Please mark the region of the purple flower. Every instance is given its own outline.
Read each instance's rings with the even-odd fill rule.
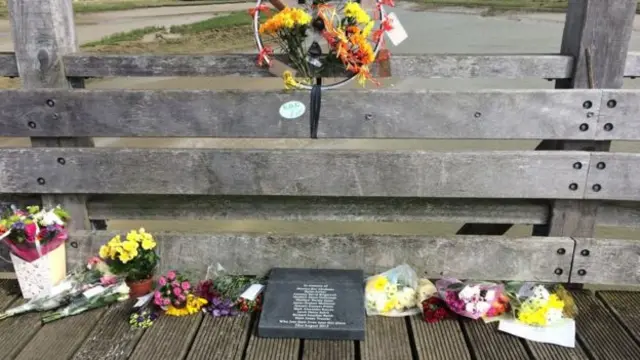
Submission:
[[[24,230],[25,228],[25,224],[22,222],[14,222],[16,223],[12,224],[12,229],[17,230]]]

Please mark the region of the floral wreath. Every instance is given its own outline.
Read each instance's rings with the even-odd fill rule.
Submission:
[[[286,89],[300,89],[313,90],[314,86],[325,90],[337,88],[350,82],[356,77],[363,87],[368,79],[378,85],[371,75],[370,66],[375,62],[379,52],[384,46],[384,32],[392,29],[391,19],[385,14],[384,5],[394,7],[394,0],[376,0],[376,9],[373,20],[361,6],[359,1],[345,0],[313,0],[312,4],[293,8],[285,6],[280,0],[268,0],[279,11],[260,24],[260,13],[270,13],[271,9],[261,0],[257,0],[256,7],[248,11],[253,18],[254,36],[259,53],[257,62],[259,66],[271,66],[273,62],[274,50],[264,43],[261,35],[267,35],[276,42],[300,75],[296,78],[290,71],[285,71],[283,77]],[[346,79],[323,85],[321,78],[329,69],[331,73],[340,72],[345,73]],[[373,30],[376,20],[380,21],[378,29]],[[304,43],[312,39],[310,46]],[[325,51],[320,45],[321,41],[325,46]]]

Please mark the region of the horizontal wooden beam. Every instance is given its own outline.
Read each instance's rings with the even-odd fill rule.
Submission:
[[[283,118],[280,114],[280,106],[294,100],[309,105],[309,92],[261,91],[156,90],[44,90],[0,90],[0,124],[3,136],[58,137],[80,136],[107,137],[186,137],[304,138],[309,136],[308,112],[296,119]],[[602,94],[601,90],[494,90],[467,92],[412,90],[406,91],[384,90],[351,91],[337,90],[323,94],[318,137],[329,138],[431,138],[456,139],[594,139]],[[640,91],[631,91],[636,98],[640,99]]]
[[[220,263],[228,272],[252,275],[264,275],[273,267],[334,268],[359,268],[370,274],[383,271],[403,263],[413,266],[419,274],[434,278],[446,276],[488,280],[530,280],[560,282],[568,280],[574,241],[569,238],[515,238],[476,236],[436,237],[380,235],[319,235],[245,234],[240,233],[222,234],[199,234],[161,233],[155,235],[161,259],[161,272],[172,268],[187,269],[195,274],[204,275],[208,266]],[[67,254],[69,266],[81,265],[115,234],[108,232],[80,232],[71,234]],[[561,275],[556,274],[556,269],[562,269]]]
[[[548,217],[548,207],[545,203],[523,200],[398,198],[334,197],[251,196],[158,196],[104,195],[91,197],[87,205],[90,217],[96,219],[165,220],[185,219],[202,220],[245,220],[249,219],[287,221],[358,221],[391,222],[428,221],[527,224],[544,224]]]
[[[481,152],[371,151],[349,150],[256,150],[164,149],[64,148],[22,148],[18,149],[0,149],[0,189],[7,193],[139,194],[328,196],[501,198],[557,198],[582,199],[589,161],[589,152],[488,151]]]
[[[612,200],[625,200],[640,201],[640,167],[640,154],[634,153],[593,153],[591,157],[590,166],[585,192],[585,199]]]
[[[19,75],[17,64],[15,57],[15,53],[11,52],[0,52],[0,77],[18,77]]]
[[[604,239],[582,238],[575,238],[576,244],[574,259],[571,276],[571,282],[575,283],[596,284],[601,284],[638,285],[640,282],[640,242],[636,240]]]
[[[640,92],[624,90],[604,90],[598,116],[598,121],[596,135],[596,140],[640,140],[640,121],[638,121],[638,114],[640,114]]]
[[[624,201],[618,202],[604,201],[599,204],[596,221],[598,225],[613,227],[640,228],[640,202],[634,202]]]

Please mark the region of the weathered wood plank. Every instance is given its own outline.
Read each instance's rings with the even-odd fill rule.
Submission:
[[[5,136],[181,137],[216,137],[271,138],[275,137],[296,138],[309,136],[309,125],[305,116],[293,120],[280,117],[279,109],[283,103],[295,100],[308,104],[308,93],[279,91],[190,90],[0,90],[0,122]],[[327,92],[324,97],[318,136],[325,138],[440,138],[489,139],[593,139],[602,90],[563,91],[555,90],[487,90],[468,92],[417,90],[376,89],[357,91],[339,90]],[[584,101],[591,101],[593,105],[590,109],[583,108]],[[640,98],[640,91],[630,90],[631,95]],[[584,123],[589,129],[580,130]]]
[[[597,218],[597,222],[599,225],[615,227],[624,227],[635,228],[640,227],[640,203],[634,202],[602,202],[598,209]]]
[[[640,184],[637,180],[640,175],[640,154],[632,153],[592,153],[591,158],[590,167],[585,192],[585,199],[618,200],[640,200]]]
[[[598,120],[596,136],[596,140],[636,140],[640,139],[640,124],[637,120],[637,115],[640,111],[640,103],[637,98],[631,93],[625,90],[604,90]]]
[[[242,360],[243,353],[247,345],[250,330],[251,316],[246,314],[242,314],[234,317],[229,317],[215,318],[209,315],[205,315],[188,355],[186,360],[206,360],[210,359],[223,360]]]
[[[640,343],[640,312],[638,308],[638,303],[640,303],[640,292],[607,291],[601,291],[596,293],[596,295],[607,307],[635,340],[638,343]]]
[[[257,326],[259,321],[257,318],[256,320],[250,336],[244,359],[249,360],[300,360],[300,346],[301,340],[292,338],[262,338],[257,335]]]
[[[70,358],[82,344],[105,311],[104,307],[83,313],[78,315],[65,318],[43,326],[15,358],[17,360],[47,359],[56,360],[66,360]]]
[[[529,350],[534,360],[590,360],[580,343],[576,342],[575,348],[568,348],[555,345],[535,342],[529,341],[525,341],[525,345]]]
[[[129,317],[134,300],[131,300],[113,305],[107,309],[104,316],[95,324],[93,329],[86,340],[76,352],[72,359],[75,360],[96,360],[100,359],[107,360],[127,359],[133,350],[145,330],[139,329],[131,329],[129,322]]]
[[[588,292],[574,292],[573,294],[577,305],[579,309],[576,321],[576,326],[577,338],[583,345],[585,350],[595,359],[635,359],[640,353],[640,347],[636,344],[631,336],[627,334],[623,327],[596,297],[592,294]]]
[[[408,331],[406,322],[404,318],[393,318],[378,316],[371,316],[366,318],[366,333],[365,341],[360,342],[361,360],[385,360],[389,359],[400,360],[412,360],[412,354]]]
[[[636,284],[640,283],[640,242],[632,240],[580,238],[573,238],[576,242],[574,261],[572,269],[571,280],[572,283],[598,284]]]
[[[15,301],[20,294],[19,286],[16,280],[4,279],[0,279],[0,311],[8,307],[11,303]]]
[[[625,63],[625,69],[624,73],[625,77],[630,77],[634,78],[640,76],[640,52],[628,52],[627,57]]]
[[[605,88],[619,89],[623,86],[626,59],[637,6],[637,0],[576,0],[569,1],[560,54],[572,56],[575,60],[574,73],[571,79],[560,80],[556,81],[556,88],[562,89]],[[592,237],[595,229],[597,209],[597,203],[584,204],[584,202],[559,200],[554,202],[548,225],[541,227],[534,227],[534,235]],[[591,151],[609,151],[610,142],[600,142],[562,141],[555,143],[550,139],[540,145],[568,151],[591,149]],[[600,105],[601,114],[603,104],[608,103],[604,95]]]
[[[466,343],[463,331],[459,322],[454,319],[447,319],[434,324],[427,323],[419,316],[412,316],[410,319],[413,335],[413,341],[416,346],[416,350],[419,360],[471,360],[472,358]]]
[[[133,360],[168,359],[183,359],[188,354],[192,340],[194,339],[202,320],[204,314],[200,313],[194,315],[182,317],[164,316],[159,317],[150,328],[146,330],[129,358]]]
[[[478,279],[532,280],[555,282],[567,282],[574,242],[569,238],[514,238],[478,236],[436,237],[380,235],[297,235],[263,234],[203,234],[155,233],[161,260],[161,271],[173,268],[187,268],[195,274],[204,275],[209,264],[221,263],[229,272],[251,275],[264,275],[273,267],[336,268],[361,268],[368,273],[378,273],[404,262],[414,267],[418,273],[433,278],[444,276]],[[106,232],[79,232],[70,234],[70,241],[78,244],[77,248],[67,247],[67,260],[70,267],[81,264],[115,234]],[[557,269],[563,270],[560,275],[553,272]]]
[[[314,360],[337,359],[355,359],[355,344],[353,341],[323,340],[304,340],[302,360]]]
[[[589,153],[583,152],[490,151],[482,152],[371,151],[351,150],[263,150],[171,149],[55,148],[39,149],[0,149],[0,187],[5,193],[146,194],[209,195],[343,196],[398,197],[495,198],[555,198],[578,199],[582,197],[589,161]],[[578,163],[581,169],[573,168]]]
[[[0,351],[0,360],[14,360],[18,354],[41,328],[40,313],[29,313],[23,315],[14,317],[0,321],[0,344],[2,344],[2,351]],[[6,308],[20,305],[24,303],[25,299],[19,299]]]
[[[572,57],[551,54],[441,54],[425,55],[393,54],[390,59],[391,66],[394,70],[394,76],[401,77],[434,78],[465,78],[488,77],[511,78],[533,77],[542,78],[567,78],[571,76],[572,66]],[[223,76],[234,75],[258,77],[272,76],[267,70],[256,66],[256,54],[218,55],[100,55],[78,54],[65,57],[64,62],[68,76],[87,77],[143,76]]]
[[[0,77],[15,77],[19,76],[18,68],[15,57],[15,53],[11,52],[0,52]]]
[[[516,224],[540,224],[547,220],[548,208],[544,203],[535,201],[502,199],[498,200],[405,198],[337,197],[246,196],[161,196],[99,195],[90,197],[87,205],[90,218],[107,219],[155,219],[159,220],[178,219],[195,219],[199,220],[212,219],[231,220],[258,219],[262,220],[345,221],[401,222],[416,221],[439,221],[460,222],[464,221],[487,222],[501,221]]]
[[[467,334],[474,355],[474,359],[479,360],[499,360],[528,359],[530,358],[524,345],[518,338],[506,333],[498,331],[498,323],[495,322],[487,324],[482,321],[472,321],[466,318],[460,320],[463,328]]]
[[[15,58],[23,88],[27,91],[40,88],[53,88],[68,89],[85,86],[82,80],[71,81],[67,79],[62,60],[62,56],[76,51],[77,47],[72,0],[9,0],[8,5],[12,29],[13,42],[15,50]],[[50,207],[61,205],[69,212],[73,220],[68,226],[72,229],[89,229],[90,225],[83,196],[72,195],[66,196],[44,195],[42,199],[43,205]],[[31,143],[33,147],[49,147],[72,146],[90,147],[94,145],[91,138],[70,138],[34,137],[26,135],[31,137]],[[55,107],[55,100],[49,99],[41,99],[46,107]],[[55,127],[59,125],[57,118],[53,117],[46,122]],[[17,119],[7,122],[13,122],[16,126]]]

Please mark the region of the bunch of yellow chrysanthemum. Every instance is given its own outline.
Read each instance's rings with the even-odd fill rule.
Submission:
[[[115,274],[126,273],[128,278],[134,279],[145,279],[151,276],[159,259],[154,249],[157,245],[152,235],[146,232],[143,227],[138,230],[133,230],[127,233],[123,241],[121,235],[117,235],[111,239],[108,243],[102,246],[99,251],[99,256],[105,260]]]
[[[305,26],[311,23],[312,18],[310,14],[299,8],[291,8],[287,7],[273,16],[260,26],[259,33],[272,34],[276,34],[279,30],[286,29],[292,29],[297,26]]]

